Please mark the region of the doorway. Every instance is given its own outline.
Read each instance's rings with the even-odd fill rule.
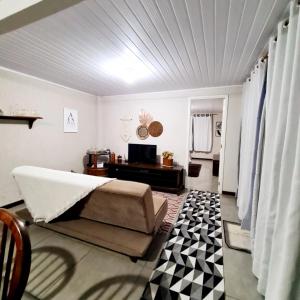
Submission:
[[[227,94],[223,96],[198,97],[189,99],[188,118],[189,122],[188,126],[189,130],[187,145],[187,161],[186,165],[187,169],[186,186],[191,189],[222,193],[224,166],[225,139],[227,114],[228,98]]]

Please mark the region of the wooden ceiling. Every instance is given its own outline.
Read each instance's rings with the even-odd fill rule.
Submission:
[[[289,0],[125,0],[87,0],[50,16],[14,31],[0,35],[0,65],[15,70],[83,91],[98,95],[108,95],[194,88],[213,86],[242,84],[267,42],[269,37],[276,28],[278,20],[288,5]]]

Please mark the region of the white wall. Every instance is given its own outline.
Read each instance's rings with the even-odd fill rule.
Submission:
[[[0,69],[0,108],[8,112],[14,107],[37,110],[43,119],[35,122],[31,131],[26,124],[5,124],[0,121],[0,135],[1,139],[0,156],[0,206],[19,200],[15,184],[10,175],[11,170],[15,167],[21,165],[32,165],[58,169],[63,170],[74,170],[79,172],[83,172],[83,166],[82,159],[86,152],[87,148],[96,146],[97,131],[96,114],[97,101],[95,96],[84,93],[57,85],[41,80],[3,69]],[[79,133],[63,133],[63,107],[73,108],[78,110],[79,120]]]
[[[132,117],[130,130],[131,136],[129,143],[140,143],[157,144],[159,154],[166,149],[175,152],[175,161],[184,166],[187,156],[188,113],[188,102],[191,97],[229,94],[229,100],[227,130],[225,150],[224,183],[224,191],[235,191],[236,187],[239,128],[240,100],[241,87],[223,87],[128,95],[105,97],[98,97],[98,102],[95,96],[84,93],[21,74],[4,69],[0,69],[0,108],[8,113],[16,107],[36,110],[45,119],[36,121],[30,131],[26,124],[19,124],[0,122],[0,135],[1,139],[0,156],[0,206],[19,200],[17,190],[10,173],[13,168],[20,165],[33,165],[65,170],[83,171],[83,164],[82,160],[87,148],[96,146],[97,142],[99,147],[109,148],[117,154],[127,155],[127,143],[120,138],[121,124],[120,118],[128,116]],[[152,114],[154,118],[162,123],[165,128],[163,134],[157,138],[150,137],[143,141],[137,139],[135,131],[139,124],[138,115],[142,108]],[[64,107],[77,109],[79,114],[79,133],[63,133],[63,111]]]
[[[230,87],[224,87],[208,88],[151,93],[98,97],[98,116],[100,116],[98,122],[98,146],[104,148],[109,148],[117,154],[127,155],[127,151],[128,144],[122,140],[120,136],[122,123],[120,119],[123,117],[132,117],[130,132],[131,136],[129,143],[133,143],[156,144],[158,148],[158,154],[166,150],[174,152],[174,160],[181,165],[185,165],[188,155],[188,134],[189,98],[201,96],[229,95],[229,118],[227,124],[227,141],[225,151],[224,180],[223,190],[234,192],[236,190],[237,162],[239,127],[237,124],[240,114],[240,108],[239,104],[241,96],[241,86],[234,86]],[[143,109],[153,115],[154,119],[160,121],[164,127],[164,132],[160,137],[156,138],[150,137],[143,141],[137,138],[136,133],[136,129],[139,124],[138,115],[141,109]]]
[[[157,145],[157,154],[161,154],[163,151],[168,150],[175,153],[174,161],[182,164],[186,158],[184,150],[186,140],[181,138],[186,136],[186,132],[187,106],[185,101],[180,98],[166,99],[162,100],[154,97],[151,101],[142,98],[142,95],[140,99],[126,100],[106,99],[102,101],[103,117],[103,126],[104,132],[100,146],[105,148],[109,148],[118,155],[128,155],[128,143],[124,142],[120,136],[121,132],[122,123],[119,119],[125,116],[129,116],[133,119],[130,123],[130,130],[131,136],[129,143],[134,143],[153,144]],[[155,120],[160,121],[163,126],[163,132],[161,136],[155,138],[150,136],[145,140],[140,140],[136,135],[136,129],[140,124],[138,120],[138,116],[141,109],[143,109],[151,114]]]
[[[191,105],[190,108],[191,114],[196,113],[209,113],[207,112],[214,113],[219,113],[223,111],[223,103],[224,99],[215,99],[211,98],[207,99],[200,98],[202,99],[194,99],[191,101]]]
[[[240,128],[241,106],[241,94],[237,95],[236,94],[229,96],[227,115],[227,119],[226,138],[225,147],[224,154],[225,152],[224,165],[223,190],[223,191],[236,192],[237,188],[238,168],[239,146],[240,136]]]

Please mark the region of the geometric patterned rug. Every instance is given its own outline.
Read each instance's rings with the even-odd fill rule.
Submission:
[[[168,206],[167,212],[159,229],[159,231],[164,231],[164,232],[168,233],[174,224],[178,216],[179,212],[181,209],[186,196],[185,194],[181,195],[152,191],[152,192],[154,196],[156,195],[164,198],[167,200]]]
[[[220,205],[219,194],[192,190],[188,195],[176,222],[161,253],[159,261],[148,282],[141,299],[150,299],[154,300],[163,299],[189,299],[193,300],[206,299],[212,299],[214,300],[225,299],[223,271],[222,234]]]

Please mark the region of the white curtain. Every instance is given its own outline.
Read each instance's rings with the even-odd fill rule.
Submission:
[[[261,118],[261,124],[259,134],[259,139],[257,153],[257,158],[255,163],[254,161],[255,167],[255,175],[253,188],[252,195],[253,193],[252,200],[252,208],[251,225],[251,229],[250,234],[251,238],[252,252],[254,248],[254,240],[256,229],[257,213],[259,200],[260,186],[263,156],[264,151],[265,133],[265,124],[266,108],[267,104],[270,100],[270,96],[271,86],[274,70],[275,48],[276,44],[273,37],[269,40],[268,57],[268,63],[267,80],[266,93],[264,105]]]
[[[258,277],[258,291],[265,296],[267,300],[292,300],[300,299],[300,121],[300,34],[299,5],[293,0],[290,4],[290,13],[288,23],[284,21],[279,23],[277,31],[277,39],[271,37],[269,45],[268,71],[265,104],[263,111],[261,124],[258,142],[257,155],[252,157],[252,163],[256,166],[254,170],[254,184],[252,201],[251,235],[253,239],[253,273]],[[241,142],[241,152],[246,162],[251,153],[246,147],[245,141],[250,142],[249,132],[243,127]],[[240,174],[239,191],[239,207],[243,207],[247,189],[243,186],[246,175]],[[247,115],[243,114],[242,127],[245,122],[252,121],[253,103],[246,103],[243,108]],[[244,87],[244,98],[253,101],[254,97],[247,82]],[[240,173],[243,172],[244,162],[241,157]],[[240,216],[246,211],[240,210]]]
[[[299,6],[293,1],[290,7],[289,25],[282,21],[278,26],[277,39],[275,50],[274,67],[270,91],[270,96],[266,104],[266,121],[264,151],[260,186],[253,254],[253,270],[258,279],[258,291],[265,295],[267,299],[277,300],[292,299],[300,299],[300,207],[299,192],[300,178],[299,174],[300,164],[299,158],[300,136],[299,127],[300,105],[300,37]]]
[[[210,114],[195,114],[193,117],[193,145],[194,149],[193,150],[197,152],[211,152],[212,148],[212,115]]]
[[[246,218],[250,220],[251,210],[249,207],[252,203],[251,194],[252,196],[251,189],[253,188],[254,176],[254,166],[253,161],[257,148],[258,143],[256,140],[256,134],[260,125],[259,108],[260,108],[261,98],[266,69],[266,62],[260,60],[251,73],[251,77],[246,82],[243,87],[242,112],[241,139],[239,177],[238,196],[237,203],[239,207],[239,217],[242,221]],[[249,230],[251,225],[247,221],[247,226],[244,227]]]

